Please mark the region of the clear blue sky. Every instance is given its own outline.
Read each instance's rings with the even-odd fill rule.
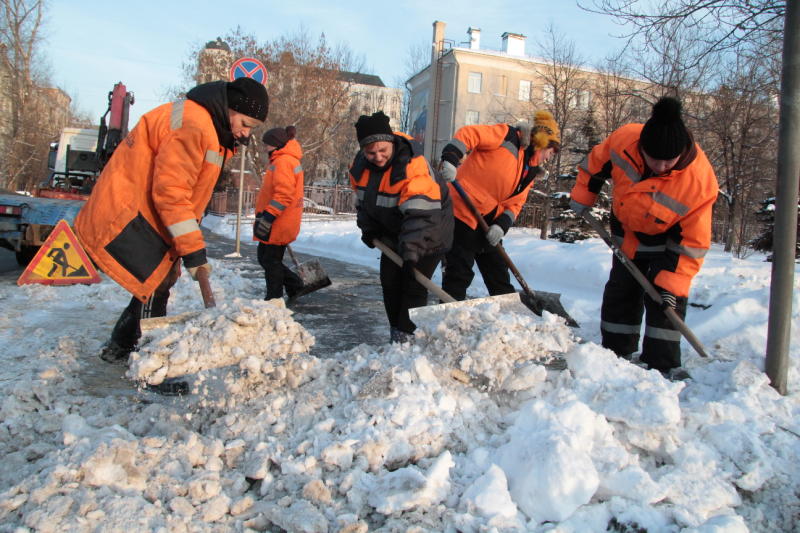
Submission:
[[[576,44],[577,52],[591,62],[620,48],[622,43],[612,36],[622,34],[622,29],[607,18],[586,13],[570,0],[551,1],[407,0],[396,2],[368,2],[303,0],[298,2],[276,2],[272,0],[178,1],[158,1],[114,2],[95,0],[51,0],[45,30],[44,51],[52,68],[52,82],[72,96],[78,107],[98,120],[107,107],[107,93],[121,80],[135,95],[136,102],[131,110],[131,127],[141,114],[164,102],[167,89],[182,83],[181,66],[193,50],[239,26],[262,42],[296,32],[302,27],[314,38],[324,31],[329,44],[346,44],[356,55],[364,57],[367,73],[379,75],[387,86],[397,86],[406,68],[410,45],[431,41],[433,21],[446,22],[446,38],[458,43],[467,41],[467,30],[470,26],[481,28],[481,48],[500,49],[502,32],[520,33],[527,37],[527,54],[536,55],[536,40],[550,23]]]

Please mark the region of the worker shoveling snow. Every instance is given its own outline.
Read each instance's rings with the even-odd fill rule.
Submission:
[[[286,309],[283,300],[277,299],[266,301],[237,299],[231,302],[212,308],[178,322],[170,323],[145,331],[139,350],[131,354],[127,377],[135,381],[155,385],[162,383],[165,379],[195,374],[208,370],[237,365],[251,374],[261,372],[267,374],[274,369],[273,362],[292,356],[307,353],[315,340],[302,326],[292,319],[292,312]]]

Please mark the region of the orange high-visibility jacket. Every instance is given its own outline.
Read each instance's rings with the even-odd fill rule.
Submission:
[[[623,235],[614,235],[627,257],[632,258],[638,253],[661,254],[658,263],[659,271],[652,282],[678,296],[688,297],[691,281],[699,270],[711,243],[712,208],[718,194],[718,183],[712,167],[704,153],[696,143],[682,155],[673,170],[665,176],[642,177],[646,169],[639,147],[639,139],[643,124],[628,124],[618,129],[600,144],[596,146],[578,167],[577,181],[571,192],[572,201],[592,206],[606,179],[613,179],[613,213],[622,225]]]
[[[142,301],[146,301],[165,277],[176,259],[206,248],[199,224],[225,160],[230,152],[221,146],[210,113],[202,106],[190,99],[162,105],[145,114],[116,150],[101,174],[89,199],[76,218],[75,229],[81,243],[98,266],[109,276]]]
[[[457,131],[445,150],[455,148],[462,156],[467,155],[457,170],[457,179],[482,215],[494,214],[495,221],[504,215],[508,218],[505,230],[513,224],[527,199],[528,192],[533,184],[533,175],[527,171],[539,164],[539,152],[521,145],[519,129],[508,124],[464,126]],[[473,229],[479,224],[456,190],[450,185],[454,206],[454,215],[460,220]]]
[[[407,135],[395,132],[394,137],[394,153],[389,168],[377,170],[366,161],[363,152],[359,151],[350,169],[350,182],[357,195],[357,224],[363,233],[377,237],[386,236],[398,241],[399,248],[398,253],[406,260],[417,261],[423,256],[446,252],[452,244],[453,224],[452,204],[445,186],[436,181],[427,161],[421,154],[421,147]]]
[[[295,139],[291,139],[280,149],[274,150],[270,155],[270,163],[264,175],[261,189],[257,198],[255,209],[256,214],[260,213],[265,210],[276,217],[272,225],[268,241],[262,241],[254,237],[253,240],[273,245],[286,245],[294,241],[299,233],[303,207],[304,183],[304,174],[300,160],[303,154],[300,144]]]

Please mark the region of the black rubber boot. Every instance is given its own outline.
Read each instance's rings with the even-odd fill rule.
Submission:
[[[104,361],[114,364],[126,364],[130,354],[136,347],[125,347],[118,344],[113,340],[109,340],[103,347],[99,357]]]
[[[398,344],[410,342],[414,337],[413,333],[408,333],[401,330],[395,327],[390,327],[390,342],[393,343]]]

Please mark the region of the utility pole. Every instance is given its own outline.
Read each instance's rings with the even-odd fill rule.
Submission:
[[[787,392],[787,379],[789,358],[788,349],[790,343],[798,212],[798,187],[800,183],[800,31],[800,2],[790,0],[786,5],[785,15],[780,106],[780,118],[773,250],[766,360],[766,372],[774,388],[784,396]]]

